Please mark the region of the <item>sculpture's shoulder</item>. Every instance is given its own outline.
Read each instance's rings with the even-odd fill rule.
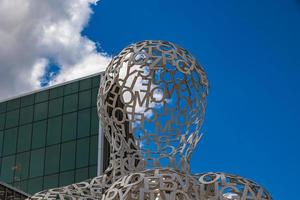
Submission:
[[[112,184],[110,188],[107,189],[103,196],[102,200],[107,200],[112,199],[111,196],[115,200],[135,199],[139,199],[156,200],[158,199],[163,200],[169,200],[178,199],[183,200],[200,199],[200,188],[199,181],[194,177],[189,174],[181,172],[177,170],[169,168],[156,168],[154,169],[150,169],[138,172],[134,172],[124,176],[119,179]]]
[[[161,168],[159,169],[152,169],[134,173],[124,176],[112,184],[111,187],[106,190],[102,198],[104,200],[108,200],[114,197],[114,200],[135,199],[144,199],[155,200],[159,199],[170,200],[176,199],[185,200],[197,199],[198,200],[244,200],[248,199],[257,200],[269,200],[273,199],[265,189],[254,182],[243,177],[230,174],[215,172],[217,173],[210,172],[208,173],[192,174],[187,173],[168,168]]]
[[[70,199],[91,200],[97,200],[102,198],[102,195],[106,190],[109,186],[108,182],[107,177],[106,175],[101,175],[85,181],[61,187],[42,191],[35,194],[31,197],[26,200],[61,200]]]
[[[231,199],[235,200],[238,199],[242,199],[265,200],[270,200],[272,199],[268,191],[264,188],[258,184],[250,180],[237,175],[229,174],[221,172],[209,172],[205,173],[200,173],[192,175],[199,181],[201,188],[205,188],[201,193],[207,198],[217,198],[215,199],[221,198],[230,200]]]

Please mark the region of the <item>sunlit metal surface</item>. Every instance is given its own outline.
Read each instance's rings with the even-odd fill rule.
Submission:
[[[135,173],[125,176],[114,183],[105,193],[103,199],[125,200],[126,199],[162,200],[231,200],[267,200],[272,199],[265,189],[253,182],[238,176],[221,173],[207,173],[196,175],[190,175],[175,170],[163,168],[165,169],[153,169]]]

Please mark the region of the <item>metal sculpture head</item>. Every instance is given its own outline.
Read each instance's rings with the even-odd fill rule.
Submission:
[[[207,78],[203,69],[188,51],[170,42],[158,41],[143,41],[129,46],[121,51],[110,63],[102,79],[100,86],[97,104],[102,127],[110,144],[111,161],[111,165],[118,166],[124,170],[145,169],[159,167],[169,167],[183,171],[189,171],[189,165],[190,155],[201,137],[200,130],[205,113],[206,101],[206,97],[208,93],[208,83]]]

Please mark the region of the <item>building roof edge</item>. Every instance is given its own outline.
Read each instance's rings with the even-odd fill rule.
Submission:
[[[22,93],[18,95],[14,96],[4,99],[0,99],[0,103],[2,103],[11,100],[23,97],[29,95],[39,92],[44,91],[50,89],[51,89],[64,85],[75,82],[89,78],[99,75],[101,75],[100,76],[104,74],[104,71],[96,73],[86,76],[82,77],[68,81],[56,84],[51,86],[46,86],[48,87],[41,88],[28,92]]]
[[[25,196],[30,197],[31,195],[26,193],[26,192],[23,191],[8,184],[4,182],[0,181],[0,185],[4,185],[3,186],[8,188],[21,194]]]

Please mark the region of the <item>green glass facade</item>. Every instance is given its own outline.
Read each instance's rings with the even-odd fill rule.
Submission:
[[[97,114],[96,101],[99,84],[100,74],[90,77],[48,89],[25,96],[0,103],[0,180],[30,194],[37,192],[44,189],[61,186],[88,179],[97,175],[98,149],[99,123]]]

